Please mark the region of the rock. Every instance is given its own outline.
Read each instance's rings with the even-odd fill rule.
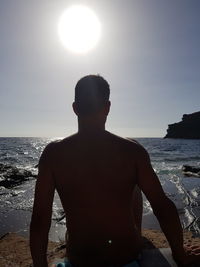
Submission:
[[[182,170],[184,175],[191,177],[191,176],[194,177],[200,177],[200,167],[195,167],[187,165],[183,165]]]
[[[166,138],[172,138],[191,139],[200,139],[200,111],[190,114],[184,114],[181,122],[179,122],[172,124],[168,125],[167,133],[165,137]]]
[[[29,170],[12,166],[5,164],[0,163],[0,186],[2,186],[6,188],[11,188],[17,185],[21,184],[27,180],[32,178],[36,178],[37,175],[33,173]]]

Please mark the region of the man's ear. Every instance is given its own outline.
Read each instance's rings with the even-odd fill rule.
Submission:
[[[75,102],[74,101],[72,105],[74,113],[78,116],[78,114],[77,107]]]
[[[105,107],[106,115],[108,115],[110,110],[111,103],[112,102],[108,101]]]

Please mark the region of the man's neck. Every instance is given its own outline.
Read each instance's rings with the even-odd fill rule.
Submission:
[[[78,132],[82,134],[84,133],[87,134],[96,134],[100,133],[105,132],[105,124],[104,122],[94,121],[96,120],[92,121],[84,121],[79,119],[78,122]]]
[[[82,133],[89,134],[96,134],[101,133],[105,131],[105,125],[82,125],[84,124],[80,125],[79,123],[78,128],[78,132],[82,134]]]

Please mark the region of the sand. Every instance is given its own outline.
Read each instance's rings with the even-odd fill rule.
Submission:
[[[29,240],[15,233],[9,233],[0,238],[0,266],[7,266],[11,267],[13,266],[28,267],[32,266],[32,262],[30,253],[29,248]],[[161,231],[157,230],[149,229],[144,229],[143,232],[144,248],[148,249],[159,248],[164,248],[169,247],[168,243],[164,235]],[[63,242],[51,242],[50,240],[48,247],[48,261],[50,265],[57,258],[64,258],[65,252],[65,246]],[[188,243],[200,246],[200,238],[194,238],[191,232],[184,232],[184,239],[186,243]]]

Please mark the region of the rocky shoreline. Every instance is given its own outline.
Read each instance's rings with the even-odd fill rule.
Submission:
[[[200,111],[190,114],[184,114],[182,118],[182,121],[168,125],[167,133],[165,137],[163,138],[171,138],[190,139],[200,139]]]
[[[36,171],[35,173],[31,171],[21,167],[22,168],[6,164],[0,163],[0,186],[2,186],[9,189],[19,185],[23,183],[28,180],[36,178],[37,176]]]
[[[183,165],[182,170],[183,174],[188,177],[195,177],[200,178],[200,167],[193,166],[187,165]]]

